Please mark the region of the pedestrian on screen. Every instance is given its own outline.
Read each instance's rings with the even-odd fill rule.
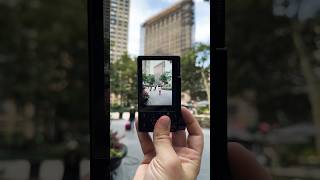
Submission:
[[[161,84],[158,89],[159,91],[159,97],[161,94],[161,88],[162,90]]]

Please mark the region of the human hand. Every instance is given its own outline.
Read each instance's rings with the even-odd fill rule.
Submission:
[[[135,180],[195,180],[200,170],[202,152],[204,143],[202,130],[198,122],[186,108],[182,108],[181,111],[183,120],[185,121],[189,135],[186,138],[186,131],[182,130],[170,133],[170,118],[167,116],[161,116],[155,125],[153,136],[153,141],[148,133],[139,132],[137,130],[140,143],[144,156],[143,160],[137,170],[134,179]],[[136,120],[136,128],[138,124]]]

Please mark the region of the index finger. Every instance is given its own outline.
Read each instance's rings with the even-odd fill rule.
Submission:
[[[189,135],[188,134],[187,143],[189,148],[193,149],[202,154],[204,141],[203,138],[203,134],[202,129],[199,124],[198,122],[189,111],[187,108],[183,107],[182,106],[181,111],[183,119],[186,124]]]
[[[144,155],[145,155],[154,151],[154,146],[151,138],[148,132],[139,132],[138,127],[138,117],[135,122],[136,130],[138,137],[141,147],[142,150]]]

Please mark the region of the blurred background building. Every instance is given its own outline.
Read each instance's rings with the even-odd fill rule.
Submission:
[[[191,48],[194,40],[194,4],[192,0],[184,0],[162,11],[149,19],[143,23],[141,33],[142,40],[141,41],[141,47],[144,51],[144,55],[166,54],[167,55],[178,55],[180,56],[189,49]]]
[[[118,59],[126,52],[127,52],[128,36],[129,11],[129,0],[111,0],[110,13],[110,49],[110,58],[111,62],[113,62]]]
[[[110,22],[105,16],[105,22],[111,23],[110,24],[110,32],[108,28],[106,28],[105,33],[110,33],[110,62],[113,63],[118,60],[121,56],[127,52],[128,40],[128,36],[129,14],[129,4],[130,4],[129,0],[111,0],[110,2]],[[120,101],[121,96],[117,96],[113,93],[111,93],[110,98],[111,103],[115,103]],[[105,8],[105,11],[108,12],[109,10]]]

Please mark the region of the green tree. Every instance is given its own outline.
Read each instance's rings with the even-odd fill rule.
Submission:
[[[113,93],[117,95],[120,95],[120,105],[123,106],[136,105],[137,103],[137,90],[136,63],[128,54],[124,54],[117,60],[113,63],[111,64],[110,73],[110,82],[111,88],[110,86],[111,93]]]
[[[301,73],[305,81],[308,93],[308,97],[310,102],[311,108],[311,113],[314,124],[316,128],[315,132],[316,132],[315,144],[317,148],[320,157],[320,78],[317,74],[317,68],[320,68],[320,62],[318,64],[320,47],[318,38],[320,37],[320,32],[317,32],[318,25],[320,21],[320,15],[315,13],[307,18],[302,18],[304,14],[310,15],[310,12],[300,7],[302,7],[306,1],[289,1],[285,4],[281,1],[278,0],[274,2],[281,2],[273,8],[280,8],[283,9],[275,12],[276,15],[286,15],[286,11],[291,7],[298,7],[293,15],[286,17],[289,17],[291,24],[289,27],[288,31],[291,35],[296,52],[295,54],[299,61],[299,65]],[[314,3],[315,8],[320,12],[320,8],[318,4],[314,2],[307,2],[310,3]],[[300,19],[298,14],[301,14]]]
[[[155,76],[153,75],[155,74],[148,74],[148,80],[150,81],[148,81],[150,85],[154,84],[154,83],[156,80]]]
[[[54,140],[58,133],[56,131],[62,122],[77,122],[88,131],[87,125],[88,119],[88,95],[88,75],[87,30],[86,1],[58,0],[53,3],[49,1],[35,1],[22,0],[13,2],[0,2],[0,21],[3,28],[0,28],[0,81],[1,87],[6,87],[0,89],[0,101],[7,99],[11,99],[16,103],[19,113],[22,113],[26,104],[32,104],[35,109],[35,113],[32,119],[36,127],[37,134],[44,134],[46,138]],[[47,131],[40,132],[41,129],[51,129]]]
[[[209,60],[210,53],[209,48],[210,50],[210,46],[205,44],[199,43],[193,47],[193,48],[188,51],[182,56],[181,63],[182,86],[182,91],[188,92],[191,96],[194,100],[195,99],[200,96],[204,91],[206,95],[205,98],[210,101],[210,95],[207,94],[210,93],[209,72],[210,68],[210,58]],[[205,67],[204,64],[208,64]]]
[[[153,74],[149,74],[149,80],[150,84],[154,84],[155,82],[155,76]]]
[[[252,90],[257,96],[255,104],[258,108],[260,120],[271,121],[278,118],[277,113],[279,111],[284,112],[291,121],[296,118],[308,118],[307,113],[301,113],[309,111],[304,106],[300,106],[301,111],[297,109],[296,103],[289,103],[289,99],[294,99],[301,104],[306,104],[304,95],[300,93],[296,90],[304,85],[304,81],[299,73],[299,69],[297,68],[298,62],[294,54],[292,41],[290,35],[287,30],[290,25],[289,21],[282,17],[275,17],[272,12],[272,8],[273,2],[268,0],[255,1],[253,0],[228,0],[227,2],[229,7],[226,12],[226,18],[229,19],[226,23],[226,38],[228,46],[228,96],[239,96],[247,90]],[[290,112],[301,112],[298,115]]]
[[[166,72],[162,74],[161,74],[159,78],[160,80],[161,81],[166,84],[168,83],[171,78],[171,73],[170,72]]]
[[[149,83],[149,76],[147,74],[143,73],[142,76],[143,76],[143,80],[145,83]]]
[[[155,76],[152,74],[143,74],[143,80],[146,84],[147,83],[151,85],[154,84],[155,80]]]
[[[299,11],[300,17],[304,17],[300,3],[313,3],[313,1],[289,1],[277,0],[273,1],[265,0],[258,1],[250,0],[229,0],[227,11],[227,28],[228,60],[228,91],[229,95],[234,96],[238,95],[247,89],[253,90],[257,95],[256,103],[260,114],[260,119],[271,122],[275,119],[281,119],[276,115],[279,111],[284,112],[290,124],[301,120],[310,121],[313,119],[317,134],[315,144],[320,153],[320,97],[320,80],[317,74],[319,66],[319,35],[318,26],[320,19],[316,14],[305,20],[299,18],[296,11]]]
[[[200,45],[196,46],[196,52],[198,57],[197,61],[199,67],[200,65],[201,81],[202,83],[206,93],[209,106],[209,112],[210,110],[210,83],[209,79],[210,69],[210,46],[206,44],[198,44]]]

